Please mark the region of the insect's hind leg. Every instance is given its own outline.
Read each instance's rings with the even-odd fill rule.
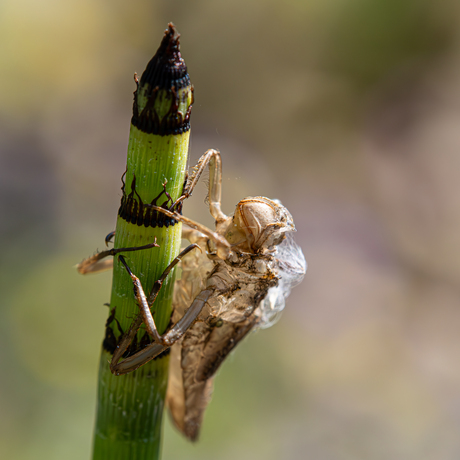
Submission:
[[[83,260],[82,262],[77,265],[78,272],[82,274],[95,273],[101,272],[112,268],[113,264],[113,260],[101,260],[109,256],[113,256],[122,252],[130,252],[139,250],[148,249],[155,247],[159,247],[155,238],[155,243],[148,244],[143,246],[123,248],[113,248],[109,250],[99,252],[88,258]]]
[[[123,256],[119,256],[119,259],[123,264],[131,277],[133,281],[135,294],[141,312],[133,322],[129,329],[123,336],[112,358],[110,367],[112,372],[115,374],[131,372],[144,364],[170,346],[161,342],[168,334],[160,336],[158,332],[150,310],[165,280],[173,268],[179,263],[182,258],[195,248],[202,249],[196,244],[191,244],[180,253],[168,266],[164,271],[160,279],[155,282],[147,302],[145,294],[139,279],[132,273]],[[120,369],[128,367],[128,365],[121,366],[126,360],[119,364],[117,364],[134,338],[143,321],[146,325],[147,331],[153,337],[155,341],[161,343],[155,343],[148,346],[149,354],[153,352],[154,355],[134,367],[130,367],[122,373]],[[133,358],[144,352],[144,349],[139,352],[127,359]],[[139,362],[138,357],[135,362]]]
[[[142,350],[135,354],[125,359],[119,364],[115,363],[121,358],[123,352],[114,355],[110,367],[113,374],[118,375],[125,374],[133,371],[153,359],[180,339],[197,318],[206,303],[213,293],[212,289],[207,289],[202,291],[197,295],[192,304],[181,319],[172,327],[170,331],[163,335],[163,343],[154,342],[147,346]],[[132,339],[135,334],[132,334]]]

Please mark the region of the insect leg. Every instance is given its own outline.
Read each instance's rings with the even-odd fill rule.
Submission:
[[[150,207],[155,210],[164,214],[169,217],[181,222],[187,225],[193,229],[197,230],[205,235],[213,241],[216,245],[217,253],[220,258],[224,260],[227,258],[231,251],[231,247],[227,240],[223,237],[217,233],[211,230],[205,226],[186,217],[179,214],[179,213],[170,211],[161,207],[149,204],[144,204],[145,207]]]
[[[105,243],[107,247],[108,245],[108,243],[111,242],[111,241],[114,237],[116,232],[114,231],[110,232],[105,238]]]
[[[145,323],[147,331],[151,336],[155,342],[160,342],[161,338],[158,332],[153,318],[151,314],[147,299],[140,281],[138,277],[132,273],[123,256],[121,255],[117,257],[125,267],[133,282],[134,288],[134,293],[140,309],[142,316],[144,324]]]
[[[153,343],[147,346],[142,350],[132,356],[128,357],[119,364],[115,364],[115,354],[114,354],[110,368],[112,372],[116,375],[126,374],[135,370],[157,356],[172,345],[181,338],[195,320],[210,297],[214,292],[209,289],[200,292],[184,315],[173,327],[170,331],[162,336],[163,343]],[[119,360],[123,353],[117,355]],[[135,333],[131,335],[134,337]]]
[[[168,266],[164,271],[160,279],[155,282],[148,300],[147,299],[140,281],[132,272],[125,260],[123,256],[119,255],[119,259],[125,267],[133,282],[135,295],[141,312],[141,315],[136,318],[127,334],[123,338],[117,350],[118,354],[118,358],[115,362],[121,357],[131,342],[140,326],[142,321],[145,323],[147,331],[156,342],[166,345],[163,341],[163,336],[160,336],[156,327],[155,322],[151,313],[150,308],[153,304],[166,278],[173,268],[179,263],[182,258],[192,250],[196,248],[201,250],[197,244],[191,244],[178,255]]]
[[[129,329],[122,337],[115,350],[111,360],[110,369],[114,373],[113,369],[116,364],[121,358],[133,340],[143,321],[143,317],[139,313],[131,325]]]
[[[108,251],[103,251],[92,256],[86,259],[85,259],[76,266],[78,272],[84,275],[90,273],[97,273],[108,270],[112,269],[113,265],[113,259],[108,259],[101,261],[101,259],[109,255],[103,253]]]
[[[115,255],[122,252],[128,252],[159,247],[160,246],[156,242],[142,246],[134,247],[112,249],[104,251],[99,252],[88,258],[84,260],[76,266],[79,273],[84,274],[93,273],[97,273],[106,270],[111,269],[113,265],[113,260],[108,260],[100,261],[106,257]]]
[[[112,372],[117,373],[116,369],[118,369],[117,364],[131,343],[143,321],[143,314],[141,313],[136,318],[131,325],[128,331],[124,334],[113,355],[110,366]],[[150,306],[153,304],[164,281],[174,266],[189,252],[196,247],[200,249],[198,245],[192,244],[182,251],[168,266],[163,273],[160,279],[155,283],[149,298],[151,299]],[[168,347],[158,344],[151,344],[150,349],[153,349],[154,356],[156,356]],[[122,261],[130,274],[132,275],[130,270],[126,263]],[[145,313],[151,317],[150,307]],[[121,373],[126,373],[135,369],[131,369]]]
[[[190,244],[188,247],[181,251],[178,255],[168,266],[164,271],[160,279],[155,282],[149,297],[148,302],[149,306],[151,307],[155,301],[158,294],[161,288],[163,283],[172,269],[179,263],[181,259],[191,251],[196,248],[201,251],[200,245],[196,244]],[[150,309],[148,313],[150,314]]]
[[[182,228],[182,238],[187,240],[191,243],[197,243],[201,246],[203,244],[205,244],[208,239],[204,234],[197,230],[184,225]]]
[[[183,239],[187,239],[189,241],[195,240],[201,238],[199,237],[204,235],[200,233],[200,232],[187,226],[183,226],[182,228],[182,232],[181,236]]]
[[[227,217],[221,210],[221,198],[222,176],[222,169],[220,152],[211,148],[202,155],[194,169],[191,176],[187,182],[187,186],[182,196],[177,199],[172,208],[172,209],[187,198],[191,196],[196,185],[200,177],[208,164],[209,166],[210,179],[209,184],[209,202],[210,212],[214,219],[218,222],[224,221]]]

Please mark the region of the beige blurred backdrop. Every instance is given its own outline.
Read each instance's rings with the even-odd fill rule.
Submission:
[[[0,351],[0,449],[2,458],[22,460],[89,459],[94,418],[98,360],[110,292],[110,273],[85,278],[77,274],[74,265],[103,245],[104,236],[114,228],[126,155],[135,71],[141,73],[156,50],[169,20],[175,23],[182,36],[181,46],[195,87],[190,158],[193,163],[208,147],[222,150],[224,169],[224,211],[230,213],[239,199],[256,194],[281,199],[293,214],[309,268],[304,283],[295,289],[277,326],[248,337],[218,373],[215,392],[197,446],[185,442],[166,421],[163,459],[448,460],[460,459],[460,4],[454,0],[227,0],[127,1],[115,0],[0,0]],[[204,201],[205,186],[201,185],[184,212],[210,225]]]

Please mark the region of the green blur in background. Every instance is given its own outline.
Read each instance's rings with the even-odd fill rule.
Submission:
[[[0,311],[0,449],[2,458],[20,460],[86,459],[90,456],[96,397],[97,367],[110,293],[111,273],[81,277],[73,266],[104,244],[104,236],[114,228],[121,195],[121,176],[125,168],[135,71],[140,74],[158,47],[168,22],[174,22],[182,36],[181,47],[196,92],[192,116],[191,164],[208,148],[220,148],[224,162],[223,211],[229,213],[244,196],[262,195],[281,199],[293,215],[309,268],[304,282],[293,291],[279,324],[245,339],[217,374],[214,397],[206,414],[200,441],[194,446],[182,439],[166,420],[163,460],[186,459],[440,460],[460,458],[460,34],[460,6],[455,0],[350,0],[220,1],[22,0],[2,0],[0,7],[0,285],[2,301]],[[184,214],[210,225],[203,184],[184,208]]]

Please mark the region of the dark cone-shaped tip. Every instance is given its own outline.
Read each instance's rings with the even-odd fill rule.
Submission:
[[[188,74],[186,65],[180,54],[180,35],[173,24],[169,23],[168,28],[165,32],[163,39],[156,53],[147,66],[140,80],[140,87],[148,83],[150,88],[169,89],[174,86],[176,91],[190,85],[190,79]]]
[[[182,134],[190,129],[190,121],[191,106],[193,102],[193,91],[185,63],[180,54],[179,41],[180,36],[176,30],[174,25],[170,23],[168,28],[165,32],[163,39],[156,53],[147,66],[140,80],[138,88],[134,96],[132,124],[140,130],[149,134],[167,135],[174,134]],[[157,101],[164,105],[166,100],[170,105],[169,111],[165,114],[164,107],[158,113],[159,107]]]

